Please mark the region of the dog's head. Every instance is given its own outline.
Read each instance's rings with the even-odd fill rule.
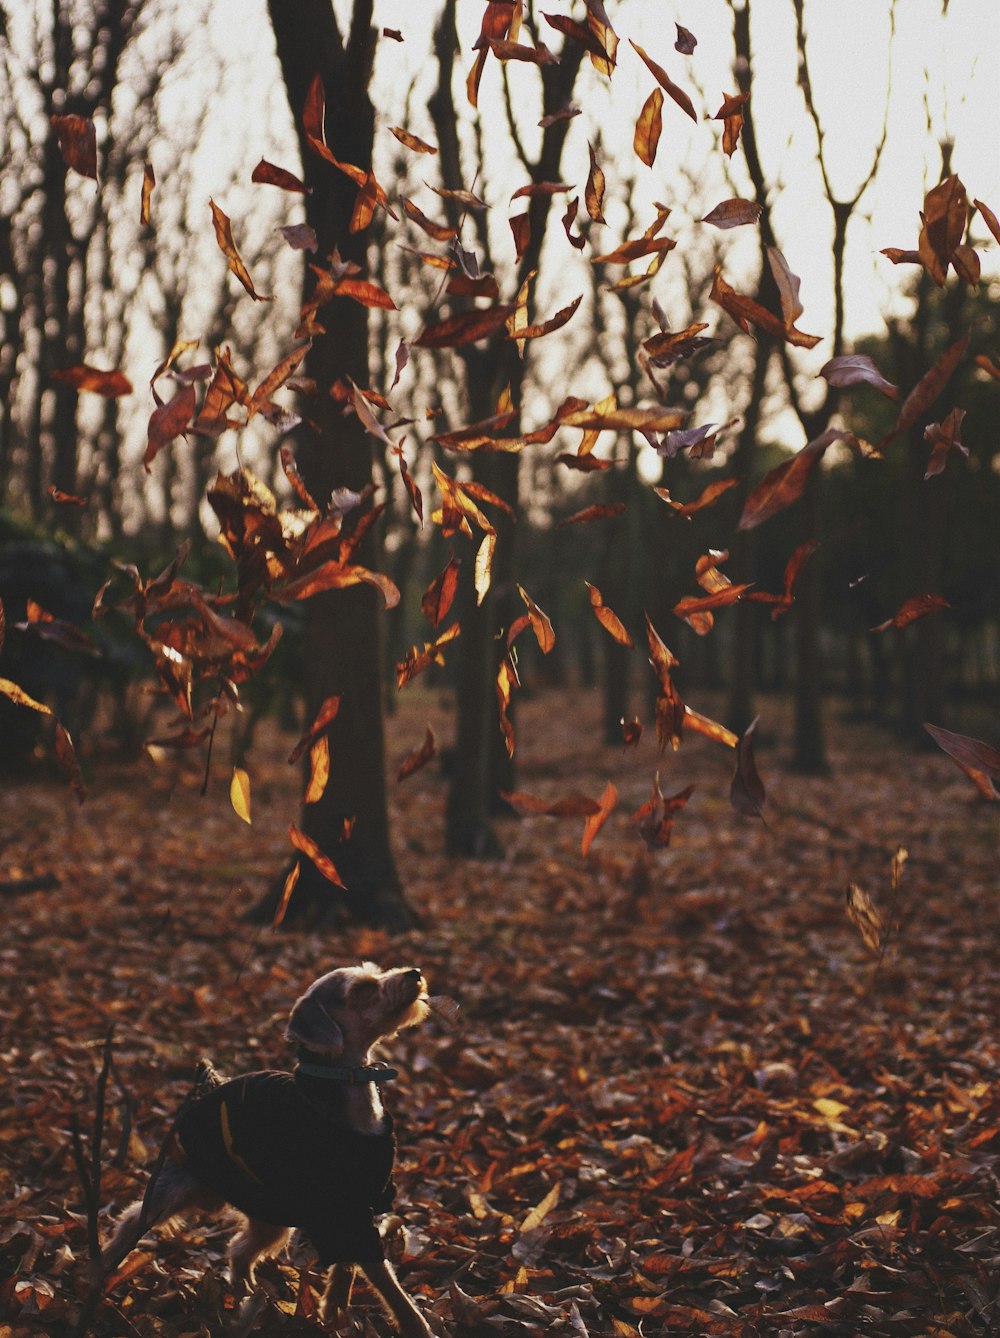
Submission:
[[[399,968],[384,971],[370,961],[359,966],[338,968],[318,978],[296,1002],[290,1014],[285,1034],[286,1038],[327,1057],[360,1064],[379,1041],[423,1020],[428,1011],[426,983],[419,968]]]

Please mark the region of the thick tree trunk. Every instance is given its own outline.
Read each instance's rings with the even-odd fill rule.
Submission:
[[[392,854],[387,806],[381,680],[381,594],[367,585],[315,596],[307,602],[303,674],[309,718],[331,694],[341,696],[340,711],[330,730],[331,776],[321,800],[305,807],[302,827],[332,859],[348,889],[346,894],[326,881],[306,859],[289,907],[289,916],[312,921],[350,917],[396,929],[412,924],[415,918],[404,897]],[[307,220],[317,233],[320,257],[328,257],[336,246],[344,259],[366,266],[365,235],[349,231],[357,187],[349,178],[314,154],[305,143],[300,118],[309,87],[318,72],[326,93],[326,141],[337,159],[370,169],[375,115],[367,92],[376,40],[370,0],[355,1],[349,38],[343,41],[330,0],[270,0],[269,11],[291,109],[298,129],[304,179],[313,191],[306,199]],[[350,378],[363,387],[368,384],[368,324],[366,308],[348,300],[335,300],[322,313],[327,333],[315,340],[306,364],[318,390],[309,412],[319,431],[300,441],[299,464],[310,491],[322,505],[337,487],[362,490],[372,479],[371,444],[356,416],[343,417],[328,394],[335,380]],[[378,546],[373,528],[355,555],[368,567],[377,566]],[[277,895],[277,887],[258,910],[266,915]]]

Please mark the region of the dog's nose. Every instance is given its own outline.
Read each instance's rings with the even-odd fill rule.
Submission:
[[[422,976],[422,971],[418,968],[415,967],[405,968],[405,973],[406,977],[414,981],[419,980]]]

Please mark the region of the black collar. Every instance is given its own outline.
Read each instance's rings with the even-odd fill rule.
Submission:
[[[296,1073],[311,1077],[352,1085],[362,1085],[368,1083],[379,1085],[392,1081],[399,1076],[398,1071],[384,1064],[363,1065],[351,1067],[318,1063],[301,1059],[296,1066]]]

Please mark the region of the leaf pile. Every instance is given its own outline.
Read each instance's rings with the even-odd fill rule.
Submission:
[[[434,1018],[387,1049],[402,1075],[388,1093],[400,1130],[398,1215],[385,1224],[403,1279],[443,1334],[641,1335],[965,1335],[996,1333],[1000,1315],[998,960],[991,915],[996,876],[994,811],[940,752],[916,759],[855,725],[839,725],[832,756],[844,780],[786,778],[774,736],[755,737],[756,761],[768,782],[767,827],[724,802],[728,757],[707,738],[661,758],[651,731],[629,749],[596,749],[580,722],[600,714],[596,698],[578,693],[525,699],[520,718],[522,784],[551,809],[573,791],[597,800],[609,777],[620,793],[586,860],[580,856],[581,803],[560,819],[535,810],[512,824],[502,863],[455,864],[436,849],[446,782],[433,764],[398,785],[397,855],[427,928],[394,940],[369,929],[329,936],[271,934],[239,922],[286,848],[285,815],[298,799],[285,737],[271,731],[259,744],[252,827],[236,816],[222,780],[201,800],[201,769],[188,753],[100,777],[80,811],[57,783],[25,786],[6,801],[1,1050],[6,1071],[0,1141],[0,1333],[70,1335],[86,1291],[86,1223],[69,1131],[74,1116],[87,1139],[104,1036],[114,1026],[114,1066],[108,1085],[101,1207],[114,1213],[137,1194],[202,1053],[225,1073],[289,1063],[280,1028],[291,1000],[315,974],[364,955],[388,964],[414,961],[462,1007],[456,1029]],[[222,1222],[199,1218],[132,1257],[133,1274],[114,1285],[89,1330],[97,1336],[218,1334],[230,1320]],[[254,1332],[319,1334],[310,1284],[286,1260],[260,1269],[272,1292]],[[694,785],[669,851],[635,841],[635,813],[648,798],[648,780],[632,764],[636,748],[661,767],[664,795]],[[851,882],[888,918],[891,859],[900,845],[910,852],[904,873],[891,866],[905,928],[876,963],[843,908]],[[416,687],[395,717],[390,759],[398,767],[430,729],[445,746],[455,723],[430,693]],[[357,1288],[367,1334],[389,1332],[373,1300]]]

